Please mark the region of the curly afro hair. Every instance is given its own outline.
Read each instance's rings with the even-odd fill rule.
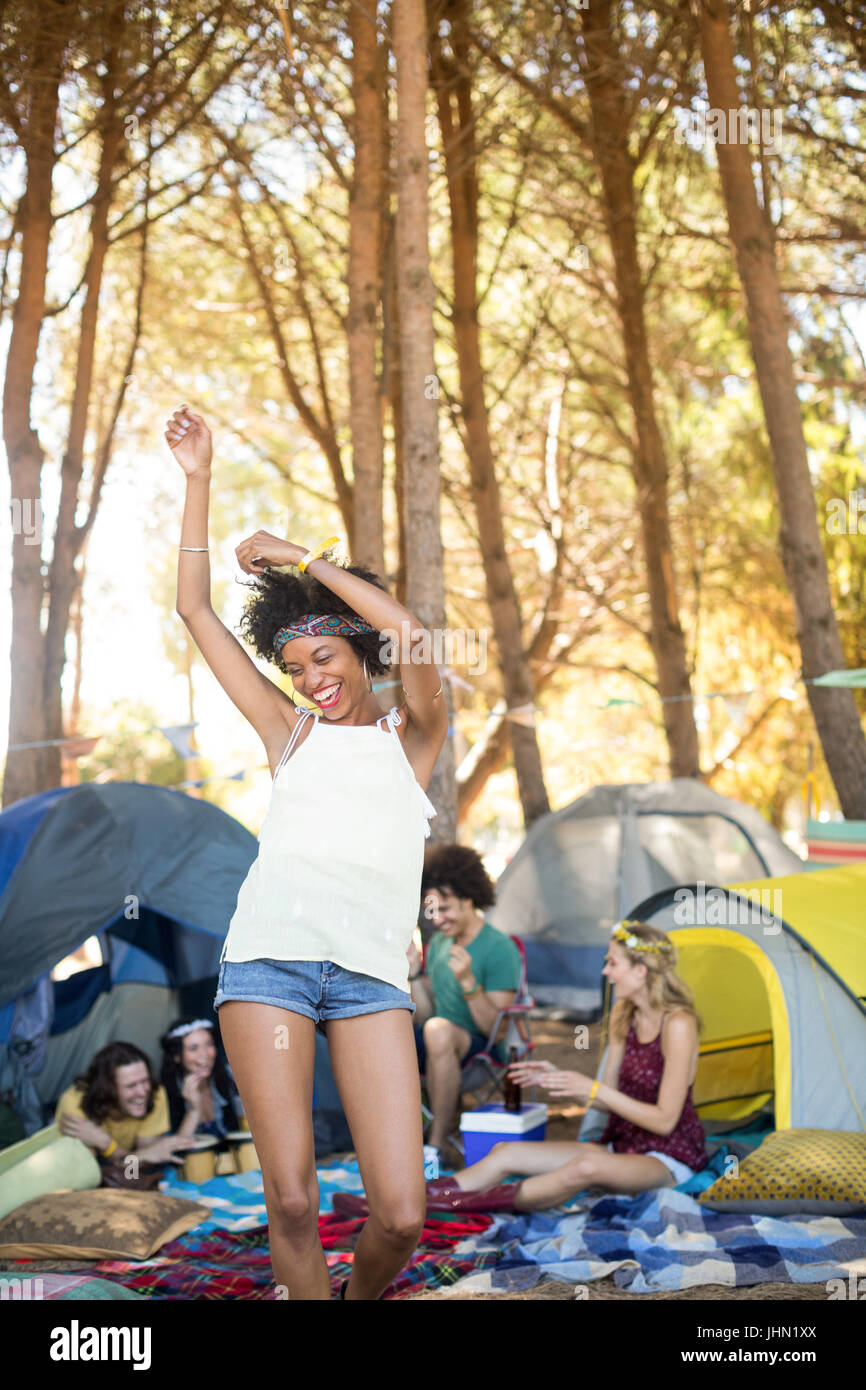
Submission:
[[[458,898],[471,900],[474,906],[480,909],[492,905],[495,901],[495,889],[479,855],[474,849],[454,843],[431,845],[425,853],[421,887],[422,895],[432,890],[450,890]]]
[[[245,585],[250,592],[238,629],[241,635],[258,655],[274,664],[286,674],[288,669],[281,656],[274,650],[273,641],[279,629],[309,614],[359,616],[355,610],[335,593],[310,575],[293,570],[288,572],[268,568]],[[389,668],[380,658],[381,634],[375,632],[344,636],[362,662],[365,657],[371,675],[383,675]],[[334,560],[330,561],[387,593],[386,585],[377,574],[361,565],[353,565]]]

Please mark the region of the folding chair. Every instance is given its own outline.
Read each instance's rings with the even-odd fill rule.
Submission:
[[[494,1050],[499,1030],[504,1019],[509,1019],[503,1042],[507,1056],[511,1047],[517,1047],[519,1061],[527,1056],[535,1046],[530,1037],[529,1012],[536,1004],[529,991],[525,948],[521,938],[512,934],[511,939],[517,948],[521,959],[521,972],[513,1003],[498,1012],[492,1026],[485,1049],[475,1054],[461,1069],[460,1093],[477,1091],[485,1086],[484,1094],[477,1104],[484,1105],[496,1091],[504,1097],[504,1076],[507,1064],[502,1062]],[[449,1141],[463,1157],[464,1148],[458,1130],[449,1135]],[[422,1095],[422,1111],[426,1121],[432,1120],[433,1116]],[[423,958],[426,964],[426,946]]]

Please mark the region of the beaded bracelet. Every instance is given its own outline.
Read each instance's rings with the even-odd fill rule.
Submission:
[[[321,557],[322,553],[339,542],[339,536],[332,536],[320,544],[315,551],[307,551],[298,564],[298,568],[301,573],[305,573],[308,566],[314,560]]]

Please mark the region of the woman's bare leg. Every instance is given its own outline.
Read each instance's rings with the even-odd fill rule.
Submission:
[[[376,1299],[404,1267],[417,1245],[425,1218],[425,1195],[420,1080],[410,1012],[398,1007],[325,1024],[334,1074],[351,1132],[370,1213],[356,1246],[351,1277],[346,1292],[346,1299]]]
[[[571,1159],[580,1157],[582,1151],[589,1146],[577,1142],[503,1141],[496,1144],[485,1157],[454,1175],[455,1184],[465,1191],[476,1191],[499,1184],[510,1175],[525,1176],[543,1174],[560,1167]]]
[[[312,1100],[315,1057],[315,1024],[311,1018],[276,1006],[227,1000],[219,1009],[220,1030],[261,1165],[269,1223],[270,1250],[275,1283],[286,1290],[289,1299],[330,1300],[330,1278],[318,1230],[319,1195],[312,1125]]]
[[[601,1146],[587,1144],[578,1146],[587,1151],[551,1172],[528,1178],[521,1182],[515,1195],[514,1206],[517,1211],[536,1211],[560,1205],[587,1188],[598,1188],[608,1192],[634,1194],[646,1190],[677,1185],[669,1169],[659,1160],[645,1155],[613,1154]]]

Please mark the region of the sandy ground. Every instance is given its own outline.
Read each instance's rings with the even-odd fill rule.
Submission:
[[[588,1284],[588,1300],[657,1301],[710,1300],[751,1301],[793,1300],[827,1301],[827,1293],[824,1283],[802,1285],[770,1283],[748,1288],[734,1288],[718,1285],[709,1285],[683,1292],[648,1294],[631,1294],[615,1287],[613,1277]],[[599,1024],[590,1026],[586,1039],[587,1047],[575,1047],[575,1025],[571,1023],[532,1019],[533,1059],[550,1061],[559,1067],[580,1070],[593,1077],[598,1067],[601,1029]],[[574,1285],[545,1279],[536,1287],[526,1292],[514,1293],[447,1295],[437,1291],[424,1291],[404,1301],[428,1301],[447,1298],[451,1301],[552,1300],[574,1300]],[[548,1105],[547,1139],[575,1141],[585,1107],[574,1103],[551,1100],[547,1093],[537,1089],[537,1097]],[[473,1096],[465,1095],[461,1108],[472,1109]],[[455,1169],[462,1166],[459,1154],[452,1150]]]

